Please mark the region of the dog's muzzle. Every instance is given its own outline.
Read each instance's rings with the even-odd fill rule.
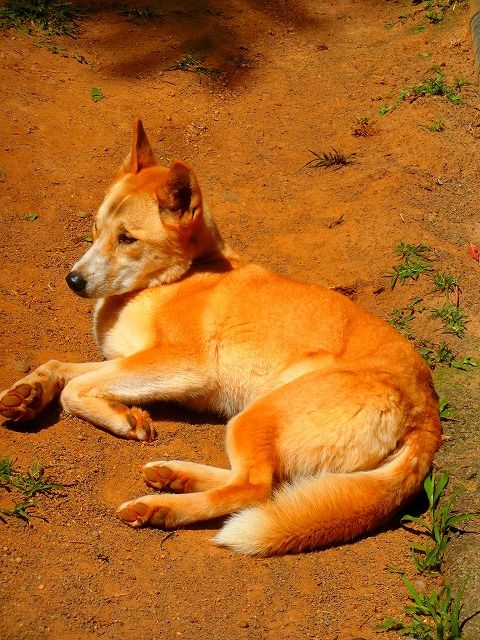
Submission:
[[[76,293],[81,293],[85,289],[87,282],[78,272],[72,271],[66,277],[66,281],[70,289],[71,289]]]

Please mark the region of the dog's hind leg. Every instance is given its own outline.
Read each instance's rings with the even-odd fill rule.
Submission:
[[[168,471],[176,474],[178,478],[185,476],[193,479],[192,489],[187,484],[182,495],[163,494],[147,495],[120,505],[117,513],[121,520],[134,527],[149,524],[167,529],[232,513],[245,507],[267,501],[271,496],[275,473],[275,441],[276,417],[269,410],[267,401],[260,400],[232,419],[227,426],[227,446],[232,470],[217,469],[180,461],[160,463],[153,463],[152,469],[158,471],[157,479],[163,473],[162,469],[168,469],[165,474],[169,480]],[[193,493],[201,487],[205,489]],[[155,469],[155,464],[161,465]],[[177,487],[182,490],[180,483]]]
[[[105,366],[107,362],[83,363],[65,363],[54,360],[50,360],[17,382],[12,387],[0,394],[0,414],[11,421],[20,422],[30,420],[46,407],[52,400],[59,396],[65,385],[71,380],[76,377]]]

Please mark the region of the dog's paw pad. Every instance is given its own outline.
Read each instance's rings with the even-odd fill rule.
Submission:
[[[26,383],[22,383],[6,391],[0,399],[0,414],[8,419],[19,422],[28,420],[34,417],[38,411],[42,406],[42,401],[43,389],[41,383],[35,383],[32,385]]]
[[[125,412],[125,417],[131,429],[128,438],[145,442],[149,442],[155,439],[156,435],[151,418],[147,412],[137,407],[132,407]]]
[[[167,507],[158,507],[150,506],[140,499],[124,503],[118,508],[117,513],[118,517],[124,522],[133,527],[139,527],[146,524],[150,524],[154,526],[161,527],[165,527],[165,518],[169,510]]]
[[[146,522],[143,516],[144,516],[147,510],[142,508],[145,506],[140,503],[134,501],[123,503],[118,509],[116,513],[121,520],[131,526],[136,527],[140,526]]]
[[[144,481],[149,485],[159,490],[166,489],[172,490],[173,492],[182,493],[186,492],[188,477],[187,475],[174,470],[165,463],[148,463],[142,467],[142,473],[144,477]]]

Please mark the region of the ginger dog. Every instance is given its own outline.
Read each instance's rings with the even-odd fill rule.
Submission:
[[[245,554],[266,555],[300,551],[347,541],[380,527],[420,489],[442,437],[436,398],[429,369],[410,344],[391,327],[334,291],[284,278],[238,258],[224,243],[203,199],[195,174],[184,162],[176,161],[168,168],[158,166],[140,121],[135,121],[132,150],[96,214],[93,244],[67,276],[68,285],[80,296],[97,299],[94,316],[94,334],[106,361],[73,365],[50,360],[0,395],[0,413],[12,421],[29,420],[58,395],[64,410],[124,438],[150,440],[154,433],[149,413],[134,405],[172,399],[192,409],[214,411],[229,418],[225,440],[231,468],[223,469],[179,460],[151,462],[142,467],[146,483],[161,492],[124,503],[118,510],[119,518],[131,526],[152,525],[167,529],[234,513],[213,540]]]

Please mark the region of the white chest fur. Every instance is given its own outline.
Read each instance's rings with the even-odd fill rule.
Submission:
[[[143,350],[147,349],[155,343],[156,335],[153,325],[149,299],[146,295],[143,299],[130,299],[123,297],[99,299],[95,307],[93,317],[93,330],[96,341],[105,359],[126,357]]]

